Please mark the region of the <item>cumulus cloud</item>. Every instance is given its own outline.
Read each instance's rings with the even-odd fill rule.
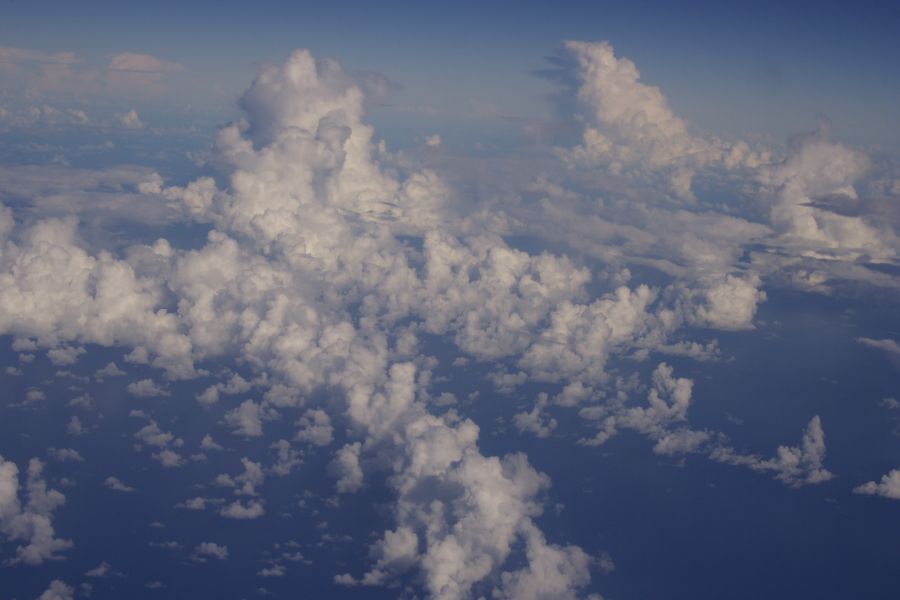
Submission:
[[[23,504],[20,498],[19,470],[16,464],[0,457],[0,531],[7,541],[22,543],[15,548],[15,558],[7,559],[6,564],[40,565],[45,561],[59,558],[57,553],[73,546],[72,541],[56,537],[52,521],[54,511],[65,503],[65,496],[56,490],[48,489],[45,481],[42,476],[44,464],[39,460],[34,458],[28,462],[25,490],[22,495],[27,497],[27,502]]]
[[[156,397],[169,395],[167,391],[159,386],[152,379],[144,379],[129,384],[127,387],[127,391],[132,395],[139,397]]]
[[[132,108],[127,112],[115,115],[118,123],[123,127],[129,129],[140,129],[144,127],[144,124],[136,110]]]
[[[219,560],[227,560],[229,553],[227,546],[218,544],[211,542],[202,542],[194,548],[191,557],[195,562],[206,562],[208,558],[213,558]]]
[[[775,478],[792,487],[821,483],[831,479],[835,476],[823,466],[826,451],[825,438],[820,417],[816,414],[810,421],[805,430],[800,446],[779,446],[775,457],[767,460],[755,455],[743,455],[726,446],[717,447],[711,454],[712,459],[725,463],[746,466],[756,471],[773,473]]]
[[[105,487],[112,490],[122,492],[130,493],[135,491],[135,488],[130,486],[126,484],[116,477],[112,476],[108,476],[104,482]]]
[[[75,596],[74,594],[75,590],[64,582],[60,580],[53,580],[48,587],[36,600],[74,600]]]
[[[49,457],[57,461],[64,462],[70,461],[77,462],[82,462],[85,460],[78,451],[70,448],[63,448],[61,449],[50,447],[47,452]]]
[[[570,598],[589,583],[592,560],[579,547],[553,542],[538,526],[549,478],[532,467],[524,455],[488,456],[479,448],[479,426],[453,412],[433,413],[433,371],[441,362],[420,350],[428,335],[445,339],[462,364],[489,365],[495,382],[507,392],[536,381],[555,391],[525,399],[532,408],[513,417],[516,428],[547,437],[558,424],[549,412],[576,407],[597,431],[585,444],[599,445],[626,428],[649,437],[657,454],[672,455],[705,450],[720,438],[687,423],[694,383],[657,360],[648,383],[622,376],[608,366],[615,359],[647,360],[653,353],[710,356],[714,342],[692,345],[675,334],[690,326],[727,330],[750,329],[762,300],[765,265],[746,265],[744,245],[794,230],[773,215],[771,227],[724,214],[615,198],[608,201],[570,190],[548,179],[531,182],[535,201],[467,219],[454,218],[452,189],[432,171],[415,168],[387,151],[364,120],[364,89],[336,63],[298,50],[282,66],[266,66],[240,101],[244,116],[221,129],[214,152],[222,173],[178,186],[150,174],[136,184],[139,193],[210,229],[206,239],[183,251],[165,240],[132,246],[123,256],[86,250],[74,218],[42,218],[18,226],[10,211],[0,211],[0,331],[32,340],[31,347],[61,352],[91,344],[129,348],[125,361],[160,368],[168,379],[209,376],[197,398],[212,413],[225,396],[260,392],[224,410],[224,424],[244,439],[272,435],[263,422],[287,414],[299,415],[294,441],[327,447],[340,423],[340,444],[328,466],[339,495],[383,482],[394,494],[390,526],[371,547],[371,562],[364,573],[338,575],[339,583],[386,585],[412,571],[433,598],[467,598],[481,585],[497,598]],[[763,158],[748,148],[694,136],[657,89],[642,83],[634,63],[615,56],[610,45],[569,43],[566,48],[576,58],[585,129],[581,145],[562,154],[570,163],[662,174],[672,195],[689,199],[696,170],[709,166],[756,169]],[[220,473],[213,483],[235,493],[217,509],[221,517],[259,519],[268,505],[261,495],[267,475],[287,475],[302,459],[288,439],[265,440],[267,466],[244,456],[239,474]],[[791,486],[826,481],[824,433],[816,416],[798,446],[782,446],[774,459],[741,454],[723,445],[709,452],[714,459],[772,474]],[[780,205],[820,193],[801,158],[791,159],[760,176]],[[519,249],[493,229],[518,232],[549,223],[569,237],[574,257]],[[179,466],[183,441],[151,420],[134,434],[164,466]],[[166,71],[146,58],[131,56],[117,70],[140,73]],[[859,174],[857,160],[844,157],[849,164],[822,193],[832,193]],[[127,386],[132,395],[158,395],[166,389],[147,378]],[[632,283],[634,266],[655,269],[666,283]],[[199,495],[181,506],[201,510],[214,501]],[[198,367],[220,361],[228,366],[212,375]],[[134,490],[111,476],[105,486],[122,491]],[[222,449],[207,434],[200,443],[203,450]],[[581,257],[604,261],[602,273]],[[308,405],[327,392],[328,404]],[[215,556],[197,548],[196,558]]]
[[[238,407],[225,414],[225,422],[232,427],[235,434],[247,437],[256,437],[261,436],[263,432],[262,419],[264,411],[259,404],[251,400],[246,400]]]
[[[258,518],[264,515],[265,511],[261,502],[256,500],[252,500],[245,503],[237,499],[220,510],[219,514],[226,518],[244,520],[249,520]]]
[[[894,469],[883,476],[879,482],[869,481],[854,488],[854,493],[866,495],[878,495],[886,498],[895,499],[900,499],[900,469]]]
[[[693,198],[692,183],[695,169],[716,163],[732,168],[745,165],[756,168],[768,158],[765,153],[753,152],[745,142],[727,146],[718,140],[699,137],[689,133],[688,124],[674,113],[659,88],[643,83],[636,65],[629,58],[617,57],[609,42],[590,42],[568,41],[563,46],[574,60],[578,79],[577,98],[583,109],[584,130],[582,144],[563,153],[564,158],[578,164],[605,165],[615,174],[634,167],[649,172],[661,171],[666,174],[669,190],[676,198],[689,199]]]
[[[310,409],[305,412],[304,416],[296,422],[299,427],[294,439],[298,441],[304,441],[319,446],[325,446],[331,444],[333,437],[333,429],[329,415],[325,411],[318,409]]]

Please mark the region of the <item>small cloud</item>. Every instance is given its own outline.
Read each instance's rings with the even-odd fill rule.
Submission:
[[[104,481],[104,486],[111,490],[129,493],[134,492],[135,488],[131,487],[120,480],[117,477],[111,476]]]
[[[151,397],[168,396],[169,392],[162,388],[156,385],[154,381],[150,379],[144,379],[139,381],[132,383],[127,386],[127,391],[131,394],[138,397]]]
[[[149,54],[133,53],[127,52],[117,54],[113,56],[108,67],[109,70],[114,71],[145,73],[159,73],[184,71],[185,67],[179,64],[161,59]]]
[[[210,542],[204,542],[195,547],[191,556],[192,560],[199,562],[206,562],[207,558],[214,558],[220,560],[226,560],[229,554],[228,549],[225,545],[221,545]]]
[[[48,456],[52,459],[61,462],[73,461],[74,462],[83,462],[84,460],[78,451],[69,448],[59,449],[52,447],[48,449]]]
[[[124,573],[114,571],[109,563],[103,560],[100,565],[84,573],[85,576],[95,578],[103,578],[109,576],[120,577],[124,577]]]
[[[110,377],[114,377],[123,376],[127,373],[121,369],[117,366],[115,362],[110,362],[104,367],[96,371],[95,376],[99,379]]]
[[[136,110],[132,108],[130,111],[120,114],[116,114],[116,118],[119,125],[129,129],[140,129],[144,127],[144,124],[140,118]]]

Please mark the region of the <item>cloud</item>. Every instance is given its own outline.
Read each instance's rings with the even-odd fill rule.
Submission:
[[[47,590],[45,590],[36,600],[74,600],[75,597],[73,588],[60,580],[53,580]]]
[[[136,110],[133,108],[126,112],[115,115],[118,123],[123,127],[127,129],[140,129],[144,127],[144,123],[140,118]]]
[[[890,355],[900,356],[900,346],[895,340],[887,339],[876,339],[864,337],[859,337],[855,340],[864,345],[882,350]]]
[[[221,486],[235,488],[234,493],[238,495],[253,496],[257,496],[256,487],[262,484],[265,479],[265,473],[260,463],[254,462],[245,457],[241,459],[243,468],[243,472],[238,475],[233,477],[226,474],[221,474],[216,477],[215,484]]]
[[[233,428],[233,433],[246,437],[259,437],[263,434],[262,420],[265,410],[258,404],[251,400],[246,400],[238,407],[225,414],[225,422]]]
[[[47,452],[49,457],[57,461],[62,462],[72,461],[75,462],[82,462],[85,460],[78,451],[70,448],[59,449],[51,447]]]
[[[880,482],[870,481],[858,486],[853,490],[855,494],[870,495],[878,495],[886,498],[895,499],[900,499],[900,469],[895,469],[881,477]]]
[[[109,64],[108,69],[112,71],[136,72],[151,73],[160,73],[186,70],[183,66],[176,63],[163,60],[152,55],[126,52],[117,54],[112,57]]]
[[[127,390],[131,395],[139,397],[153,397],[166,396],[170,394],[165,389],[160,387],[151,379],[144,379],[139,381],[128,384]]]
[[[775,478],[792,487],[822,483],[830,480],[835,476],[823,466],[826,451],[824,434],[820,417],[817,415],[812,418],[807,426],[800,446],[780,446],[775,457],[770,459],[763,459],[754,455],[742,455],[725,446],[718,447],[711,454],[711,458],[720,462],[748,467],[756,471],[774,473]]]
[[[44,464],[34,457],[28,464],[25,491],[28,500],[23,506],[19,496],[20,489],[18,476],[19,470],[16,464],[0,457],[0,531],[7,541],[20,541],[24,544],[16,546],[15,557],[7,560],[6,564],[40,565],[46,560],[59,559],[58,553],[73,546],[72,541],[55,537],[55,532],[52,524],[53,512],[65,502],[65,496],[56,490],[48,489],[42,476]]]
[[[585,126],[581,145],[561,153],[565,159],[575,164],[606,165],[613,174],[635,168],[651,173],[658,171],[665,173],[670,191],[677,198],[688,200],[693,199],[692,185],[695,169],[717,163],[729,168],[744,166],[757,167],[768,159],[766,153],[754,153],[746,143],[727,145],[715,139],[706,139],[689,134],[687,123],[672,111],[660,89],[640,81],[640,72],[631,60],[616,56],[609,42],[590,42],[566,41],[563,48],[575,62],[577,99],[583,110],[582,118]]]
[[[115,362],[109,362],[104,368],[98,369],[95,375],[98,379],[109,377],[117,377],[126,375],[127,373],[118,367]]]
[[[286,475],[302,461],[299,451],[262,422],[292,413],[299,416],[294,440],[325,447],[341,435],[328,467],[340,495],[383,483],[393,495],[389,526],[374,541],[366,572],[337,576],[344,584],[389,585],[409,572],[435,598],[464,598],[476,592],[502,598],[573,597],[589,583],[592,561],[581,548],[552,540],[539,527],[550,480],[519,453],[493,457],[482,450],[479,426],[433,400],[442,358],[425,355],[426,341],[443,339],[454,365],[487,371],[505,392],[536,382],[550,390],[512,421],[518,429],[547,436],[559,425],[549,413],[575,407],[597,432],[582,443],[598,446],[623,429],[645,434],[659,455],[707,452],[713,459],[771,474],[793,487],[827,480],[824,434],[818,416],[811,420],[799,446],[781,446],[773,459],[737,453],[714,432],[691,429],[688,418],[695,385],[656,357],[649,381],[623,374],[622,359],[647,360],[656,353],[709,358],[717,344],[684,340],[689,329],[743,330],[752,328],[766,280],[782,267],[751,256],[747,247],[765,240],[786,251],[796,248],[777,218],[758,224],[697,202],[683,208],[702,169],[757,169],[762,159],[746,148],[692,135],[656,88],[642,84],[635,66],[603,44],[567,45],[576,60],[586,128],[579,147],[561,153],[565,161],[666,180],[666,197],[618,194],[564,185],[551,177],[525,178],[507,206],[486,202],[467,218],[457,213],[466,202],[440,176],[388,151],[364,120],[365,92],[339,64],[298,50],[281,66],[266,66],[241,99],[242,117],[222,129],[214,150],[218,173],[183,185],[169,185],[155,173],[106,173],[173,216],[200,224],[208,234],[186,249],[164,239],[114,252],[87,248],[74,217],[55,215],[17,223],[12,211],[0,211],[0,332],[30,339],[34,349],[61,350],[94,344],[127,349],[126,362],[159,368],[168,379],[204,378],[197,397],[204,410],[221,417],[243,444],[267,453],[265,463],[244,456],[240,474],[219,474],[213,483],[235,494],[216,509],[225,518],[256,519],[266,514],[265,475]],[[792,200],[784,190],[818,193],[813,158],[775,165],[761,177],[779,205]],[[164,466],[182,465],[181,440],[151,420],[134,434]],[[821,153],[850,163],[830,188],[857,177],[856,161],[829,147]],[[538,240],[559,252],[533,251],[516,236],[541,231]],[[164,389],[148,378],[128,385],[129,392],[153,395]],[[217,502],[200,495],[182,504],[198,510]],[[207,434],[200,448],[222,449]],[[134,491],[113,477],[107,488]],[[222,398],[254,391],[258,399]]]
[[[265,511],[261,502],[256,500],[252,500],[245,503],[237,500],[220,510],[219,514],[226,518],[242,520],[250,520],[258,518],[264,515]]]
[[[333,428],[331,424],[331,419],[325,411],[317,409],[310,409],[305,412],[303,417],[295,423],[300,427],[294,438],[297,441],[304,441],[319,446],[325,446],[331,443],[333,438]]]
[[[211,542],[202,542],[194,548],[191,557],[195,562],[205,562],[209,558],[213,558],[219,560],[228,560],[229,552],[227,546],[218,544]]]
[[[361,447],[359,441],[351,444],[347,444],[338,451],[337,455],[329,467],[332,476],[337,479],[335,486],[338,493],[344,493],[355,492],[361,488],[363,483],[363,472],[359,462]]]
[[[108,476],[104,482],[105,487],[112,490],[122,492],[130,493],[135,491],[136,489],[124,483],[116,477],[112,476]]]
[[[124,577],[124,574],[113,570],[112,566],[107,562],[103,561],[96,567],[85,572],[84,574],[86,577],[97,578],[104,578],[109,576],[116,577]]]

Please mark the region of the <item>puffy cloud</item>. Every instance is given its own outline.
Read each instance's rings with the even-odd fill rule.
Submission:
[[[502,573],[502,590],[495,597],[519,600],[564,599],[576,600],[580,588],[590,582],[590,570],[592,559],[578,547],[561,547],[547,543],[542,532],[532,525],[526,528],[526,553],[528,560],[528,567],[517,571]]]
[[[139,397],[151,397],[166,396],[170,394],[163,388],[159,386],[151,379],[145,379],[131,383],[127,387],[127,391],[132,395]]]
[[[281,439],[270,446],[277,451],[277,459],[275,464],[270,467],[269,471],[274,474],[280,476],[286,476],[290,474],[294,467],[302,464],[302,456],[300,452],[293,449],[289,441]]]
[[[246,457],[241,459],[243,468],[243,472],[233,477],[226,474],[221,474],[217,476],[215,482],[218,486],[235,488],[234,493],[238,495],[257,496],[256,487],[262,484],[265,479],[265,474],[261,464],[252,461]]]
[[[220,451],[224,449],[220,444],[216,443],[210,435],[206,434],[202,439],[200,445],[202,449],[207,450],[213,450]]]
[[[39,565],[44,561],[58,558],[57,553],[74,546],[70,540],[55,537],[55,533],[52,523],[53,512],[65,502],[65,496],[56,490],[48,489],[42,476],[43,464],[39,459],[31,459],[28,464],[25,490],[28,499],[23,507],[20,497],[19,470],[16,464],[0,457],[0,531],[8,541],[20,541],[24,543],[16,547],[15,558],[7,560],[7,564],[23,563],[29,565]]]
[[[127,112],[115,115],[117,122],[123,127],[129,129],[140,129],[144,127],[144,124],[134,107]]]
[[[548,437],[557,426],[557,420],[546,416],[544,412],[549,403],[547,393],[541,393],[531,411],[526,413],[525,412],[514,414],[513,423],[520,432],[529,432],[540,438]]]
[[[85,572],[84,574],[86,577],[97,578],[102,578],[110,576],[119,577],[124,577],[124,574],[113,570],[112,566],[107,562],[103,561],[96,567]]]
[[[869,158],[861,152],[829,140],[829,124],[823,121],[814,133],[795,137],[789,145],[788,153],[783,162],[771,166],[761,171],[760,180],[770,197],[770,220],[782,236],[781,243],[794,248],[796,252],[827,259],[889,261],[895,258],[900,247],[900,240],[889,224],[873,221],[862,216],[846,215],[830,208],[834,206],[852,204],[859,198],[854,184],[870,166]]]
[[[325,446],[331,443],[333,438],[333,428],[331,424],[331,419],[325,411],[318,409],[310,409],[305,412],[304,415],[296,424],[300,427],[294,438],[297,441],[304,441],[319,446]]]
[[[866,495],[878,495],[887,498],[896,499],[900,500],[900,469],[895,469],[881,477],[880,482],[870,481],[860,485],[853,489],[854,493]]]
[[[237,500],[221,509],[219,513],[222,517],[243,520],[250,520],[258,518],[265,514],[264,507],[260,501],[252,500],[246,503]]]
[[[766,293],[758,289],[761,283],[757,275],[753,274],[746,277],[727,275],[722,279],[711,283],[701,292],[702,299],[696,308],[694,319],[699,323],[712,326],[718,329],[744,329],[752,327],[758,304],[766,299]]]
[[[36,600],[74,600],[75,597],[73,588],[60,580],[53,580],[48,587]]]
[[[263,434],[262,419],[264,412],[260,405],[251,400],[246,400],[238,407],[225,414],[225,422],[232,427],[235,434],[247,437],[257,437]]]
[[[55,460],[62,462],[72,461],[77,462],[82,462],[85,460],[78,451],[70,448],[59,449],[51,447],[47,452],[49,457]]]
[[[165,449],[153,454],[152,457],[161,464],[164,468],[175,468],[183,466],[186,464],[186,460],[178,453],[169,449]]]
[[[180,446],[184,443],[180,438],[176,438],[172,433],[163,431],[153,419],[148,424],[136,432],[134,436],[144,444],[159,448],[164,448],[170,445]]]
[[[85,250],[75,220],[41,219],[17,232],[10,211],[0,212],[0,231],[9,239],[0,256],[0,332],[28,337],[36,348],[62,349],[88,343],[131,348],[126,361],[162,368],[170,379],[201,374],[197,366],[221,361],[244,375],[223,369],[197,398],[213,413],[222,396],[259,390],[261,400],[246,400],[226,411],[223,420],[238,436],[264,437],[263,420],[302,410],[295,440],[325,446],[334,440],[333,409],[349,439],[336,452],[329,469],[341,494],[384,479],[396,496],[392,525],[372,547],[372,565],[361,577],[339,576],[342,582],[381,585],[413,569],[434,598],[466,598],[483,581],[496,597],[571,597],[589,582],[591,560],[579,547],[554,544],[536,527],[549,478],[535,470],[523,455],[486,456],[478,446],[479,427],[449,410],[443,418],[429,412],[432,370],[439,361],[421,355],[426,335],[446,338],[469,364],[490,362],[495,381],[507,387],[538,380],[561,391],[537,397],[533,410],[515,416],[515,426],[546,436],[556,424],[546,411],[576,406],[598,426],[597,445],[624,427],[648,435],[659,455],[695,452],[709,444],[714,434],[690,429],[687,420],[694,384],[661,362],[646,386],[610,373],[606,365],[617,356],[645,359],[653,352],[705,355],[713,343],[694,346],[670,338],[684,325],[748,329],[764,296],[760,272],[740,267],[746,244],[771,234],[770,228],[728,215],[588,197],[539,181],[536,223],[559,225],[579,258],[520,250],[492,230],[498,222],[528,221],[528,206],[510,207],[511,216],[485,213],[469,219],[451,219],[450,190],[433,172],[413,170],[373,140],[374,130],[363,122],[364,91],[338,64],[299,50],[284,65],[265,67],[241,101],[245,117],[222,129],[215,150],[222,174],[177,187],[149,175],[137,183],[138,191],[211,228],[204,244],[180,251],[164,240],[131,248],[124,259]],[[689,196],[694,169],[715,162],[731,169],[755,162],[750,149],[692,137],[657,89],[642,84],[632,62],[615,57],[608,45],[568,45],[579,61],[587,127],[583,144],[568,157],[663,173],[677,196]],[[720,449],[713,458],[772,473],[792,486],[824,480],[824,437],[817,417],[809,425],[801,447],[783,447],[773,460]],[[217,509],[222,517],[253,520],[266,514],[260,490],[267,473],[262,464],[245,457],[240,475],[221,474],[214,481],[237,495]],[[135,435],[164,464],[184,461],[173,449],[183,443],[152,420]],[[287,439],[266,445],[278,454],[269,474],[286,475],[301,459]],[[626,265],[654,268],[675,282],[665,287],[634,283]],[[582,255],[609,263],[608,270],[594,273],[580,262]],[[305,408],[321,391],[329,395],[328,407]],[[199,509],[213,501],[198,496],[182,506]],[[205,435],[202,449],[222,448]],[[132,388],[161,389],[147,379]],[[111,477],[106,486],[131,491]],[[526,556],[507,560],[520,547]]]
[[[126,484],[116,477],[112,476],[108,476],[104,482],[105,487],[112,490],[122,492],[130,493],[135,491],[135,488],[130,486]]]
[[[821,483],[831,479],[835,476],[823,466],[826,450],[824,433],[820,418],[817,414],[810,421],[805,431],[800,446],[779,446],[776,456],[768,460],[755,455],[741,455],[725,445],[715,448],[710,456],[715,460],[730,464],[746,466],[756,471],[773,473],[778,480],[793,487]]]
[[[117,377],[126,375],[127,373],[118,367],[115,362],[109,362],[105,367],[98,369],[94,376],[101,380],[107,377]]]
[[[188,376],[194,373],[189,341],[180,332],[176,317],[157,307],[162,301],[160,284],[137,278],[129,265],[104,252],[95,259],[77,244],[76,220],[68,219],[48,219],[37,223],[23,233],[21,245],[8,244],[0,257],[0,332],[17,334],[25,333],[38,339],[40,345],[55,347],[60,339],[105,345],[126,344],[159,354],[152,364],[168,369],[172,376]]]
[[[213,558],[219,560],[227,560],[229,553],[227,546],[218,544],[211,542],[202,542],[194,548],[191,557],[195,562],[205,562],[209,558]]]
[[[332,474],[337,480],[335,486],[336,490],[340,493],[354,492],[362,487],[364,475],[359,461],[361,446],[359,442],[346,445],[339,450],[334,460],[329,467]]]
[[[725,144],[718,140],[698,137],[689,133],[687,123],[673,112],[659,88],[641,82],[639,70],[631,60],[616,56],[609,42],[590,42],[568,41],[563,46],[575,62],[575,73],[578,79],[577,98],[583,109],[582,117],[585,127],[581,145],[563,153],[564,158],[578,164],[605,165],[614,173],[635,168],[647,172],[663,171],[666,175],[669,191],[678,198],[693,199],[692,182],[696,168],[716,163],[731,169],[741,166],[757,167],[768,159],[767,152],[753,152],[747,143]]]

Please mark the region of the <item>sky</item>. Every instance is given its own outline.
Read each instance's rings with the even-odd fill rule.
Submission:
[[[5,1],[0,10],[0,536],[0,597],[14,599],[160,598],[653,599],[896,597],[900,485],[900,76],[896,68],[900,9],[889,3],[515,3],[155,3],[151,5]]]

